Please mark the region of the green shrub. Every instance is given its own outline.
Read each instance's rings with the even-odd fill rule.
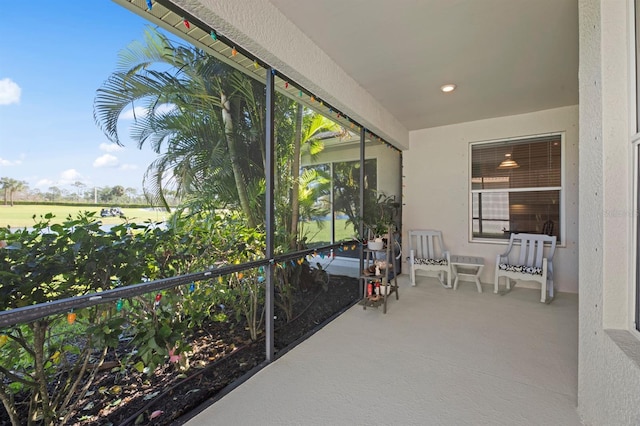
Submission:
[[[0,331],[0,398],[13,424],[21,424],[20,413],[28,409],[29,422],[48,425],[67,421],[79,409],[78,404],[92,384],[109,350],[118,347],[125,336],[132,348],[117,367],[126,374],[128,368],[151,374],[162,363],[171,362],[180,368],[188,368],[189,338],[193,329],[201,326],[204,321],[227,320],[227,312],[248,327],[252,339],[256,341],[264,330],[264,273],[262,268],[255,268],[117,302],[93,306],[65,314],[54,315],[26,324],[17,325]],[[176,214],[167,228],[129,224],[116,225],[105,231],[93,212],[85,212],[60,224],[52,224],[52,214],[47,214],[32,228],[13,232],[8,228],[0,228],[0,305],[10,309],[93,293],[121,286],[264,259],[265,235],[263,231],[250,228],[239,214],[203,211],[198,213]]]
[[[24,229],[13,233],[7,228],[0,228],[0,240],[3,247],[0,251],[0,306],[11,309],[104,290],[115,286],[140,282],[152,269],[146,256],[145,239],[136,235],[137,225],[118,225],[107,231],[100,229],[100,223],[94,219],[94,213],[82,213],[76,219],[69,218],[61,224],[51,224],[52,215],[48,214],[31,229]],[[47,425],[63,419],[63,423],[69,418],[83,393],[80,388],[87,390],[101,365],[109,347],[115,346],[123,319],[113,315],[113,308],[101,305],[68,314],[65,323],[65,315],[53,315],[27,324],[17,325],[0,333],[0,398],[13,424],[20,424],[15,396],[23,391],[29,394],[29,422],[40,421]]]

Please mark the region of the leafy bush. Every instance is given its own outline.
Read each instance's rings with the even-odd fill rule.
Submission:
[[[105,290],[116,285],[138,283],[150,270],[143,239],[135,236],[137,226],[125,224],[114,227],[109,231],[103,231],[93,213],[85,212],[74,219],[69,218],[61,224],[51,224],[52,214],[45,215],[33,228],[12,232],[7,228],[0,228],[0,239],[3,247],[0,252],[0,305],[9,309]],[[67,420],[83,393],[79,388],[87,389],[101,365],[109,347],[116,345],[123,319],[115,317],[108,306],[96,306],[74,313],[68,313],[65,324],[64,315],[56,315],[40,319],[28,324],[18,325],[0,333],[0,399],[14,424],[20,424],[15,395],[23,391],[29,394],[29,422],[39,420],[48,425],[60,419]],[[85,333],[90,325],[95,333]]]
[[[74,415],[110,351],[119,347],[118,366],[114,368],[125,375],[130,369],[152,374],[159,365],[170,362],[180,369],[188,369],[191,333],[206,321],[227,321],[230,316],[249,330],[251,339],[256,341],[264,331],[265,295],[263,268],[253,268],[153,293],[43,318],[28,324],[21,324],[0,331],[0,398],[13,424],[21,424],[21,414],[28,411],[29,422],[46,424],[64,423]],[[167,227],[145,226],[124,223],[103,231],[94,212],[85,212],[60,224],[52,224],[53,215],[42,216],[33,228],[13,232],[8,228],[0,228],[0,306],[11,309],[92,293],[127,285],[265,259],[266,236],[263,230],[249,227],[240,213],[202,211],[175,214]],[[293,295],[303,277],[313,277],[307,261],[290,266],[275,265],[277,303],[289,319],[293,317]]]
[[[265,233],[261,230],[249,227],[241,214],[226,212],[213,212],[204,210],[186,215],[174,215],[172,228],[181,238],[172,245],[180,255],[181,261],[188,263],[192,266],[204,267],[234,265],[264,259],[266,243]],[[237,321],[245,320],[252,339],[256,340],[264,325],[264,273],[260,269],[245,271],[224,276],[209,283],[212,288],[213,301],[206,298],[199,300],[199,304],[190,308],[192,318],[196,318],[205,313],[210,315],[212,304],[221,303],[233,309]]]

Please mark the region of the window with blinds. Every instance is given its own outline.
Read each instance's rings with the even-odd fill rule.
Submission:
[[[471,230],[472,240],[500,239],[509,239],[511,233],[520,232],[553,235],[561,242],[562,160],[562,134],[554,134],[523,139],[471,144],[471,183]]]

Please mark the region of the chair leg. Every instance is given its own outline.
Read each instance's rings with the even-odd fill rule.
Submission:
[[[494,294],[498,294],[499,290],[499,274],[498,276],[496,272],[496,274],[494,280]]]
[[[441,284],[444,288],[451,288],[451,275],[447,272],[443,271],[439,271],[441,272],[438,272],[438,278]],[[445,274],[447,274],[447,284],[445,284]]]
[[[414,265],[415,265],[414,259],[415,254],[414,250],[410,250],[409,262],[410,272],[410,282],[412,286],[416,286],[415,279],[415,269]]]
[[[547,284],[546,279],[542,282],[541,283],[541,302],[544,303],[546,302]]]
[[[459,281],[459,277],[457,273],[457,271],[454,266],[454,272],[455,270],[454,276],[454,280],[453,289],[456,290],[457,290],[458,285]]]

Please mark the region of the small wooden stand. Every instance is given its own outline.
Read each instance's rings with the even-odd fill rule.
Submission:
[[[395,252],[393,236],[393,231],[389,229],[387,240],[386,247],[380,250],[371,250],[365,247],[363,250],[365,259],[364,268],[360,277],[363,283],[364,293],[361,303],[364,310],[368,307],[377,307],[383,304],[383,313],[386,313],[387,307],[387,300],[391,294],[395,293],[397,301],[399,299],[397,279],[397,274],[395,268]],[[384,253],[385,256],[386,268],[376,268],[376,260],[381,260],[376,258],[376,253]],[[390,274],[394,275],[390,280]]]

